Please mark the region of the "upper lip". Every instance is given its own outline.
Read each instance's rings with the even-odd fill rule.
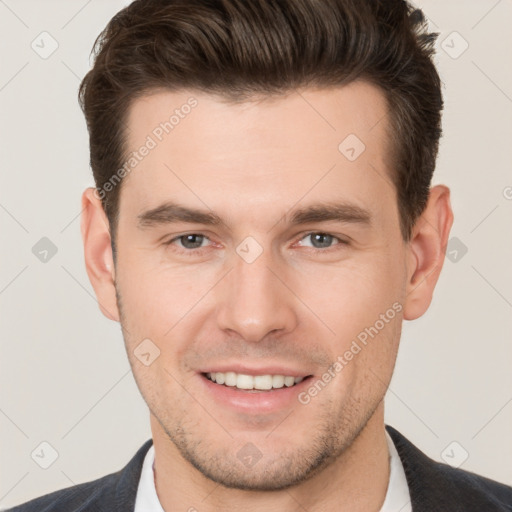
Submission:
[[[200,373],[214,373],[221,372],[221,373],[234,372],[240,374],[255,376],[266,375],[278,375],[298,377],[307,377],[312,373],[298,368],[285,367],[280,365],[250,366],[239,363],[232,363],[228,363],[212,365],[199,370]]]

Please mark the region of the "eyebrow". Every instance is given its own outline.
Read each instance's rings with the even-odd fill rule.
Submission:
[[[291,215],[287,213],[280,219],[293,226],[317,222],[337,221],[343,223],[355,223],[368,226],[372,225],[372,215],[370,211],[352,203],[322,203],[312,205],[295,210]],[[217,226],[225,223],[221,217],[211,211],[185,207],[173,202],[167,202],[157,207],[138,214],[138,224],[141,229],[181,222]]]

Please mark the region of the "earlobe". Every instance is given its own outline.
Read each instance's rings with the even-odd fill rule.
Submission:
[[[82,195],[82,206],[81,229],[84,251],[86,270],[96,295],[100,309],[107,318],[119,322],[119,314],[117,305],[115,285],[115,268],[113,260],[109,223],[100,200],[95,194],[95,188],[87,188]]]
[[[444,262],[446,246],[453,221],[453,214],[450,203],[450,189],[443,185],[437,185],[430,190],[427,206],[415,225],[408,247],[407,264],[407,276],[406,297],[404,303],[404,320],[413,320],[423,315],[427,310],[431,302],[435,286],[437,282]]]

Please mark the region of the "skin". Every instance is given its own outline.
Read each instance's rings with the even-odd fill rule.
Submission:
[[[403,320],[415,320],[427,311],[444,261],[444,252],[453,219],[447,186],[432,186],[426,209],[416,223],[409,243],[401,238],[395,189],[389,179],[386,105],[383,94],[371,84],[360,82],[339,88],[302,90],[282,97],[234,105],[198,91],[160,92],[137,99],[129,113],[128,147],[135,151],[158,124],[193,95],[199,105],[127,175],[122,187],[117,238],[118,255],[114,266],[108,221],[93,189],[84,190],[82,228],[87,271],[104,315],[121,323],[127,352],[137,384],[149,408],[155,451],[155,483],[164,510],[287,511],[378,511],[384,501],[389,477],[383,399],[393,373]],[[205,391],[199,369],[225,362],[261,365],[274,363],[292,366],[318,379],[350,346],[359,333],[376,322],[396,302],[402,309],[306,406],[295,400],[269,413],[243,411],[220,403]],[[350,201],[372,212],[371,224],[330,221],[292,226],[286,221],[296,208],[331,201]],[[191,207],[214,211],[224,220],[218,227],[183,222],[140,228],[136,216],[169,200]],[[337,148],[348,134],[357,134],[367,149],[352,163]],[[147,337],[160,349],[160,356],[147,367],[136,358],[133,351]],[[249,264],[235,250],[247,236],[252,236],[264,252]],[[166,246],[164,242],[187,233],[205,234],[200,255],[178,241]],[[261,459],[249,469],[236,455],[249,442],[261,453]],[[330,245],[316,246],[310,232],[333,234]]]

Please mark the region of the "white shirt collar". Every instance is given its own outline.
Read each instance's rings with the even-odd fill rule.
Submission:
[[[156,490],[154,479],[153,464],[154,466],[154,444],[152,444],[145,456],[142,469],[137,492],[134,512],[165,512],[160,503]]]
[[[403,466],[401,460],[391,437],[386,430],[386,437],[388,445],[390,466],[390,477],[386,496],[380,512],[412,512],[411,500],[408,486]]]
[[[383,506],[381,507],[380,512],[412,512],[409,490],[402,463],[390,435],[386,432],[386,437],[388,445],[390,461],[390,477],[386,495]],[[139,482],[134,512],[165,512],[159,501],[154,481],[154,474],[153,470],[154,458],[154,446],[152,444],[145,457]]]

